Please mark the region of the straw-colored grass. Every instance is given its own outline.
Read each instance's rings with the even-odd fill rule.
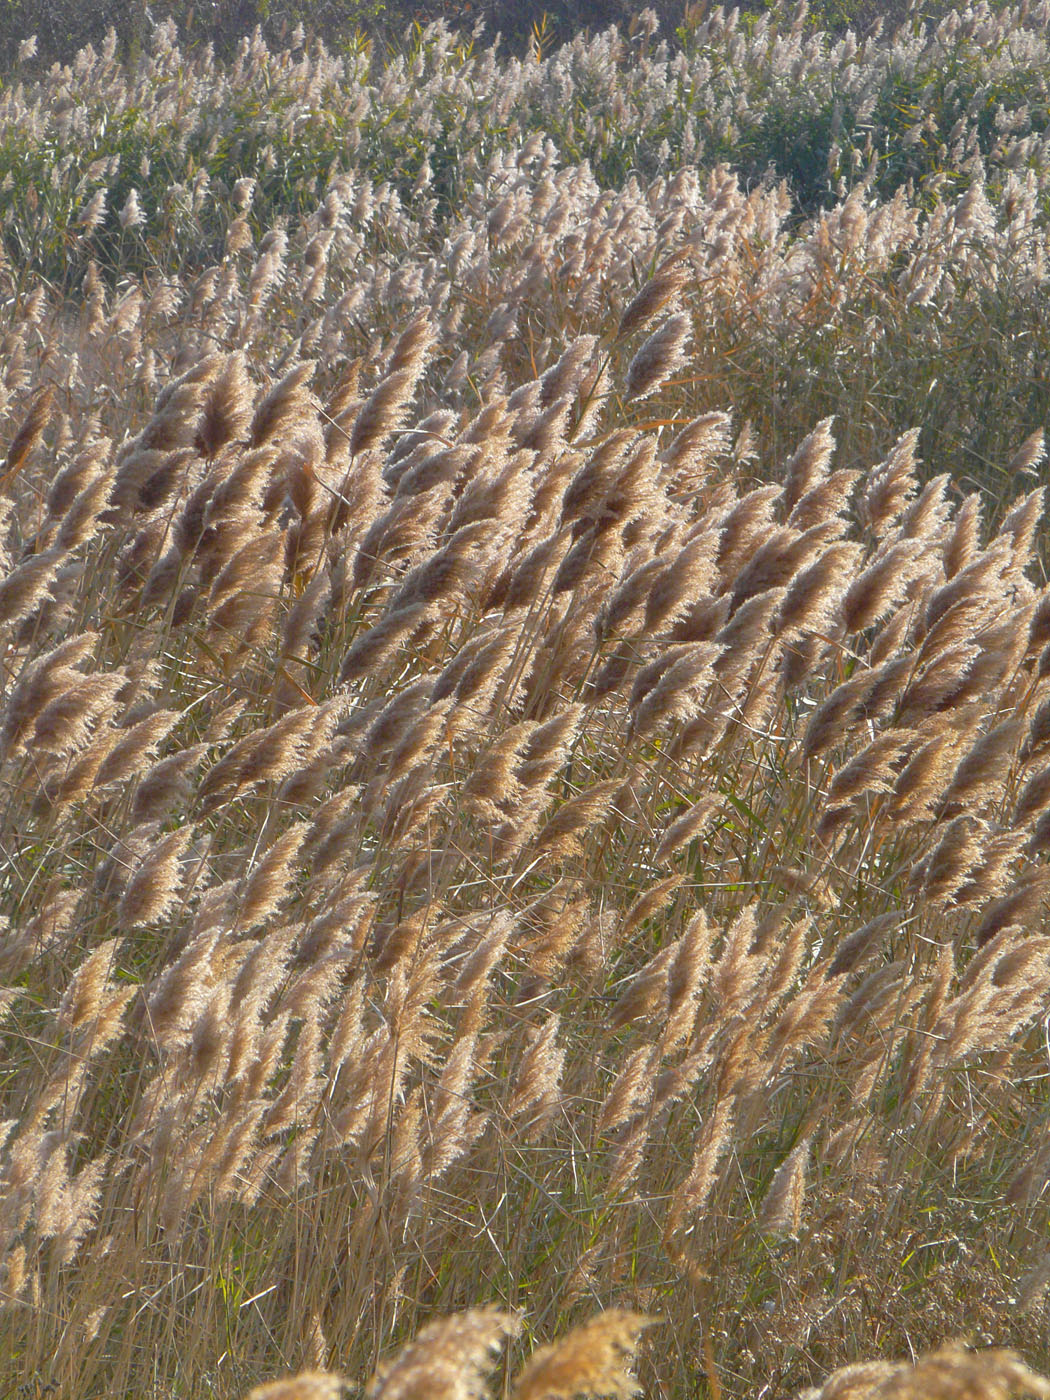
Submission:
[[[974,161],[965,188],[881,197],[872,179],[806,222],[786,189],[743,185],[726,165],[699,168],[687,153],[651,179],[604,189],[539,130],[481,149],[459,202],[438,212],[425,180],[402,198],[358,152],[306,205],[254,223],[254,175],[208,195],[208,163],[181,149],[181,194],[165,215],[123,194],[104,267],[97,189],[61,234],[87,273],[75,297],[32,258],[55,229],[22,221],[0,272],[0,1373],[40,1394],[332,1397],[340,1377],[375,1374],[373,1400],[424,1394],[478,1400],[505,1338],[519,1399],[633,1394],[641,1329],[661,1319],[639,1352],[637,1382],[651,1394],[816,1396],[1043,1395],[1045,1385],[1009,1353],[940,1349],[961,1335],[1050,1367],[1043,1299],[1048,1278],[1050,608],[1042,561],[1040,374],[1026,338],[1047,295],[1047,182],[1037,143],[995,180]],[[185,89],[284,94],[259,120],[280,143],[307,129],[316,96],[347,80],[315,53],[267,54],[257,41],[229,69],[181,54],[167,30],[133,74],[108,53],[8,93],[5,121],[33,112],[35,140],[68,118],[71,166],[55,165],[55,200],[80,155],[70,87],[194,127]],[[1008,345],[1009,450],[979,489],[923,427],[960,342]],[[370,111],[446,101],[453,42],[443,30],[416,67],[395,64],[369,79]],[[555,108],[559,83],[600,85],[614,35],[530,63],[528,82]],[[1012,62],[1036,70],[1045,44],[1040,6],[1013,14]],[[776,348],[810,344],[817,387],[796,401]],[[1000,19],[962,20],[975,50],[993,44]],[[501,59],[460,55],[460,76],[499,74]],[[741,44],[717,17],[696,17],[696,35]],[[953,33],[886,40],[896,57]],[[781,56],[809,62],[787,20]],[[185,240],[196,229],[210,251],[193,269]]]

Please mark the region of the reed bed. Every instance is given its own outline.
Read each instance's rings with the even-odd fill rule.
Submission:
[[[840,1368],[819,1388],[807,1390],[801,1400],[998,1400],[1021,1394],[1042,1397],[1050,1393],[1050,1382],[1028,1369],[1016,1354],[1005,1350],[970,1351],[956,1343],[906,1362],[871,1362]],[[455,1400],[461,1396],[488,1396],[483,1371],[492,1369],[502,1339],[520,1332],[521,1318],[495,1309],[478,1309],[434,1321],[379,1370],[365,1391],[370,1400],[389,1400],[402,1396]],[[535,1397],[612,1396],[625,1399],[640,1392],[633,1366],[641,1332],[660,1320],[611,1309],[576,1328],[553,1344],[538,1348],[514,1378],[509,1393],[519,1400]],[[335,1400],[348,1385],[335,1373],[307,1372],[253,1388],[245,1400]]]
[[[665,37],[645,10],[632,28],[511,60],[439,25],[420,30],[384,64],[362,44],[334,54],[298,31],[284,51],[270,52],[257,34],[225,65],[206,48],[182,50],[172,24],[156,26],[142,59],[132,68],[119,62],[115,40],[0,91],[0,208],[7,302],[19,307],[40,283],[82,308],[94,304],[98,281],[123,290],[122,336],[132,338],[164,308],[181,325],[235,294],[233,267],[253,261],[257,280],[240,312],[215,313],[200,332],[211,348],[233,350],[267,335],[269,366],[303,335],[307,354],[325,312],[324,351],[373,364],[402,321],[432,304],[462,319],[460,345],[445,341],[446,370],[471,404],[511,340],[521,351],[513,382],[550,365],[575,331],[594,331],[680,243],[698,197],[689,182],[731,165],[722,210],[699,257],[692,373],[702,399],[751,424],[761,461],[780,461],[819,420],[835,412],[842,464],[861,469],[918,426],[923,456],[1003,495],[1016,446],[1046,422],[1050,399],[1044,290],[1050,10],[1040,4],[994,11],[978,4],[926,26],[919,11],[897,31],[863,41],[812,31],[802,7],[753,17],[697,5],[676,34]],[[110,365],[93,390],[93,406],[115,389]],[[22,73],[33,74],[33,41],[25,41]],[[739,195],[761,197],[742,213]]]
[[[518,1395],[630,1394],[629,1356],[647,1319],[665,1319],[637,1374],[652,1394],[879,1396],[1044,1393],[1014,1357],[934,1350],[953,1337],[1015,1348],[1046,1369],[1049,939],[1044,931],[1050,840],[1050,605],[1042,559],[1040,305],[1046,301],[1047,186],[1039,152],[995,179],[975,159],[962,189],[880,191],[871,177],[807,219],[787,186],[690,159],[608,189],[543,129],[480,154],[455,209],[439,213],[427,180],[403,195],[362,160],[260,229],[260,179],[244,174],[217,198],[190,141],[165,225],[136,194],[82,189],[86,212],[61,232],[77,295],[10,250],[4,269],[0,598],[3,1095],[0,1343],[22,1382],[61,1396],[235,1396],[280,1371],[313,1373],[287,1396],[336,1394],[335,1373],[364,1377],[406,1344],[371,1394],[482,1396],[491,1348],[520,1331],[536,1346]],[[981,491],[922,424],[939,369],[949,373],[966,326],[971,350],[1003,343],[1003,370],[974,386],[1012,405],[987,430],[1012,440]],[[85,91],[196,110],[218,70],[213,58],[186,59],[168,32],[131,75],[107,55],[84,55],[73,75]],[[304,49],[271,56],[255,42],[225,79],[255,84],[347,80]],[[17,102],[80,140],[58,70]],[[377,89],[441,107],[442,84],[409,63],[375,79]],[[198,271],[175,241],[215,217],[222,238]],[[861,387],[907,348],[890,415]],[[554,75],[625,41],[612,34],[546,59]],[[817,381],[789,411],[777,346]],[[1022,49],[1038,47],[1042,9],[1009,12]],[[978,48],[1004,29],[979,9],[959,22]],[[313,110],[307,90],[271,110],[291,130]],[[831,1376],[842,1365],[926,1352],[922,1361]],[[199,83],[185,94],[160,79],[176,63]],[[99,244],[105,211],[117,210],[117,242]],[[447,30],[432,30],[429,53],[454,53]],[[956,426],[981,409],[954,392]]]

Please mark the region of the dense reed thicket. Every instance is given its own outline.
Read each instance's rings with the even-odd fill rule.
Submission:
[[[1050,1007],[1050,603],[1041,558],[1048,176],[1039,125],[981,155],[979,110],[962,122],[960,176],[880,195],[875,168],[810,217],[775,178],[753,184],[682,140],[613,188],[558,135],[573,102],[597,123],[621,73],[625,131],[655,139],[632,102],[679,60],[635,55],[616,33],[522,65],[465,53],[437,28],[413,57],[366,82],[318,52],[246,46],[233,68],[181,54],[168,30],[134,73],[103,53],[5,98],[0,149],[20,130],[55,178],[6,180],[0,572],[3,1102],[0,1347],[24,1383],[71,1397],[240,1395],[264,1376],[309,1367],[319,1397],[420,1333],[373,1393],[480,1396],[490,1347],[527,1324],[534,1345],[610,1309],[525,1365],[519,1395],[628,1394],[627,1358],[647,1319],[665,1319],[639,1370],[652,1394],[1003,1395],[1038,1382],[1012,1357],[941,1350],[918,1366],[827,1376],[844,1364],[927,1351],[956,1336],[1015,1347],[1044,1369],[1050,1131],[1045,1023]],[[994,17],[983,10],[843,56],[786,19],[741,37],[716,13],[697,19],[695,57],[760,51],[801,90],[965,44],[1005,81],[1045,81],[1045,5]],[[455,128],[455,199],[435,193],[434,143],[399,191],[382,155],[446,120],[455,82],[484,106],[533,93],[529,127]],[[236,93],[254,92],[259,164],[247,172],[217,132],[201,150],[191,133],[235,111]],[[119,129],[169,141],[166,175],[151,151],[88,156],[99,102]],[[295,171],[307,137],[338,166]],[[320,112],[358,135],[342,150]],[[984,492],[960,449],[977,442]]]
[[[138,59],[156,23],[173,21],[185,47],[211,46],[221,58],[229,58],[240,42],[258,29],[271,47],[282,48],[297,25],[302,24],[334,51],[355,48],[363,38],[385,54],[401,46],[406,30],[438,21],[471,31],[481,45],[499,44],[518,55],[535,43],[545,50],[585,33],[594,34],[615,25],[629,29],[640,13],[632,0],[429,0],[213,0],[205,7],[186,0],[95,0],[88,6],[72,0],[7,0],[0,12],[0,71],[9,71],[27,34],[36,36],[38,58],[44,63],[68,63],[86,45],[101,46],[112,29],[122,56]],[[863,38],[878,24],[893,28],[918,11],[912,0],[810,0],[807,24],[839,37],[849,28]],[[651,8],[664,35],[673,43],[683,26],[687,32],[696,17],[696,0],[658,0]],[[744,0],[737,7],[745,24],[754,16],[779,9],[774,0]],[[945,0],[922,0],[922,18],[939,20],[953,7]],[[1003,8],[1007,0],[991,0],[994,8]]]
[[[909,1362],[868,1362],[837,1369],[820,1387],[808,1389],[800,1400],[1005,1400],[1019,1394],[1042,1397],[1050,1395],[1050,1382],[1028,1369],[1014,1353],[994,1348],[975,1353],[957,1344],[943,1347]],[[520,1332],[521,1318],[492,1308],[476,1309],[429,1323],[415,1340],[379,1368],[365,1392],[369,1400],[458,1400],[489,1395],[485,1372],[491,1371],[503,1340]],[[611,1309],[574,1329],[555,1343],[537,1349],[514,1379],[510,1392],[515,1400],[570,1400],[576,1396],[607,1396],[627,1400],[640,1392],[632,1364],[640,1333],[657,1319]],[[336,1373],[312,1371],[252,1388],[246,1400],[337,1400],[346,1384]]]
[[[630,35],[614,32],[514,61],[463,42],[439,26],[418,34],[384,67],[364,49],[337,56],[304,39],[279,54],[247,41],[229,66],[205,50],[180,51],[172,26],[157,27],[152,48],[132,71],[118,62],[115,38],[37,84],[0,91],[0,236],[10,264],[10,296],[25,297],[42,278],[51,295],[90,301],[96,280],[150,297],[171,286],[172,311],[273,235],[300,258],[310,237],[324,266],[290,316],[266,315],[271,347],[284,351],[324,307],[336,319],[341,353],[375,355],[369,332],[388,330],[450,285],[471,338],[459,347],[478,359],[514,326],[536,369],[574,327],[588,331],[683,239],[674,212],[652,225],[651,182],[729,162],[747,194],[764,192],[761,220],[739,228],[731,257],[712,245],[694,301],[699,331],[692,371],[705,402],[733,406],[738,424],[750,421],[763,459],[776,462],[819,420],[835,412],[841,464],[862,469],[911,427],[920,427],[922,455],[1002,494],[1005,464],[1050,411],[1050,335],[1043,297],[1050,74],[1050,14],[1044,4],[995,14],[981,7],[863,42],[810,32],[803,13],[774,11],[754,21],[697,10],[673,54],[643,12]],[[572,211],[589,211],[603,193],[626,227],[604,222],[613,250],[584,247],[581,230],[547,223],[545,179],[574,184]],[[316,214],[332,189],[345,207],[329,229]],[[516,188],[522,148],[538,206]],[[506,314],[505,328],[487,323],[494,307]],[[237,349],[239,331],[216,348]]]

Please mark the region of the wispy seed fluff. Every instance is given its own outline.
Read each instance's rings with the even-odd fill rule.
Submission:
[[[676,313],[668,318],[657,331],[646,340],[629,364],[625,386],[624,397],[628,400],[640,399],[658,390],[670,375],[686,363],[686,346],[691,333],[691,321],[685,313]]]
[[[325,1372],[310,1371],[256,1386],[246,1395],[246,1400],[337,1400],[347,1386],[338,1375]]]
[[[626,308],[621,317],[616,336],[617,341],[625,340],[648,324],[677,294],[686,280],[686,270],[679,264],[671,264],[659,269],[649,281],[645,283]]]
[[[505,1338],[517,1335],[521,1325],[518,1316],[492,1307],[484,1307],[432,1321],[390,1361],[380,1366],[365,1391],[366,1400],[481,1400],[486,1393],[484,1376],[494,1363],[494,1354]]]
[[[642,1331],[656,1322],[656,1318],[617,1309],[612,1309],[573,1329],[553,1345],[537,1348],[517,1378],[513,1390],[514,1400],[572,1400],[576,1396],[607,1396],[619,1400],[628,1400],[640,1390],[632,1369],[633,1357]]]
[[[434,340],[434,331],[428,318],[421,314],[403,333],[394,349],[387,374],[379,383],[362,408],[354,425],[349,444],[350,454],[355,455],[375,445],[399,427]]]

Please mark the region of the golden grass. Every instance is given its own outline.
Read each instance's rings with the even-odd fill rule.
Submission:
[[[90,277],[78,306],[40,279],[6,270],[0,618],[3,1092],[0,1347],[25,1383],[68,1397],[240,1395],[268,1375],[305,1371],[256,1398],[335,1396],[339,1375],[371,1375],[374,1400],[437,1394],[481,1400],[494,1351],[526,1325],[533,1350],[513,1386],[519,1400],[635,1393],[634,1346],[655,1315],[665,1324],[641,1352],[637,1382],[652,1394],[875,1396],[1045,1394],[1045,1385],[1008,1353],[934,1349],[951,1337],[1015,1346],[1046,1369],[1047,1096],[1050,603],[1041,562],[1040,436],[1017,443],[1016,490],[1004,504],[924,466],[910,430],[869,461],[839,464],[839,417],[814,414],[786,452],[755,439],[701,372],[729,325],[739,338],[760,288],[766,323],[808,315],[831,336],[863,272],[886,314],[938,252],[961,278],[1046,277],[1032,242],[1011,241],[1021,187],[933,210],[847,202],[788,236],[784,192],[690,169],[602,194],[584,167],[558,167],[536,142],[497,160],[439,249],[392,191],[336,177],[304,220],[256,235],[240,188],[219,262],[198,277]],[[940,280],[922,294],[953,315],[957,288]],[[850,259],[829,262],[834,230],[849,230]],[[911,1367],[865,1359],[929,1352]]]

